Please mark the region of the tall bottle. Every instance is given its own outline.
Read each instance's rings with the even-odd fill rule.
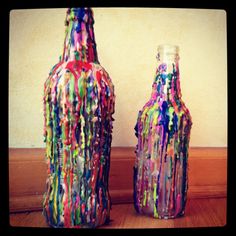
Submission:
[[[93,11],[89,8],[72,8],[67,10],[65,23],[66,27],[65,32],[64,50],[59,62],[53,67],[44,85],[44,133],[46,145],[46,158],[48,165],[47,190],[44,196],[43,207],[43,212],[49,225],[53,227],[95,227],[109,222],[110,216],[111,201],[109,193],[108,184],[110,161],[110,153],[112,137],[112,127],[114,108],[114,99],[115,101],[114,88],[111,79],[105,70],[99,63],[97,54],[93,28],[94,21],[93,16]]]
[[[144,106],[138,115],[137,123],[135,127],[136,135],[138,139],[138,143],[136,147],[136,157],[134,169],[134,206],[137,212],[150,215],[156,218],[174,218],[184,215],[187,196],[188,182],[188,152],[192,120],[189,111],[185,105],[181,98],[179,64],[179,50],[178,46],[168,45],[160,45],[158,48],[157,61],[157,68],[155,78],[152,87],[152,92],[150,100]]]

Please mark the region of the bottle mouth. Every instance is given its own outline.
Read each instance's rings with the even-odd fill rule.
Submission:
[[[179,60],[179,47],[176,45],[166,44],[162,44],[158,46],[158,52],[156,57],[158,61],[162,61],[168,63],[172,61],[176,61],[175,62]]]
[[[162,44],[158,46],[158,52],[160,53],[164,53],[165,55],[169,55],[178,54],[179,52],[179,46],[175,45],[167,44]]]
[[[68,8],[67,11],[67,15],[66,19],[67,23],[66,26],[69,22],[70,21],[76,21],[83,22],[87,23],[94,24],[93,13],[92,9],[90,8]]]

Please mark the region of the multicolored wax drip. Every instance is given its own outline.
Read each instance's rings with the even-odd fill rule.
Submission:
[[[178,47],[169,45],[163,45],[158,48],[158,65],[155,78],[152,87],[152,94],[150,99],[139,113],[135,129],[138,142],[136,149],[136,157],[134,169],[134,206],[137,212],[151,215],[156,218],[174,218],[184,214],[187,196],[188,180],[188,150],[192,123],[190,114],[181,98],[179,67]]]
[[[95,227],[109,222],[110,218],[111,199],[109,194],[108,183],[110,163],[110,150],[112,138],[112,127],[115,97],[113,84],[108,74],[98,61],[94,36],[93,25],[93,11],[89,8],[72,8],[67,10],[66,21],[66,32],[63,55],[58,63],[52,69],[44,86],[44,116],[45,120],[44,133],[46,145],[46,158],[48,165],[47,190],[44,196],[43,208],[43,212],[49,225],[53,227],[73,227],[77,228],[84,227]]]

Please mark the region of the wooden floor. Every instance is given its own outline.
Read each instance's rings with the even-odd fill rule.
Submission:
[[[226,223],[226,198],[211,198],[207,199],[190,199],[187,201],[186,210],[185,216],[180,218],[174,219],[165,220],[155,219],[151,217],[136,214],[132,204],[120,204],[112,206],[111,215],[111,221],[109,225],[103,226],[99,228],[172,228],[195,227],[205,227],[224,226]],[[11,226],[36,227],[48,227],[42,214],[42,211],[33,211],[35,212],[14,213],[10,214],[10,222]]]

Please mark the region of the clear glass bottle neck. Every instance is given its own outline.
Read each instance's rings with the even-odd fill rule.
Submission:
[[[174,64],[178,64],[179,60],[179,48],[178,46],[170,45],[161,45],[158,47],[157,60],[158,65],[162,64],[166,64],[168,69],[172,69],[173,65]]]
[[[166,45],[161,45],[158,47],[157,60],[157,69],[153,85],[152,98],[152,99],[157,100],[155,99],[162,100],[167,100],[172,101],[177,100],[181,97],[181,93],[179,77],[179,50],[178,46]]]

